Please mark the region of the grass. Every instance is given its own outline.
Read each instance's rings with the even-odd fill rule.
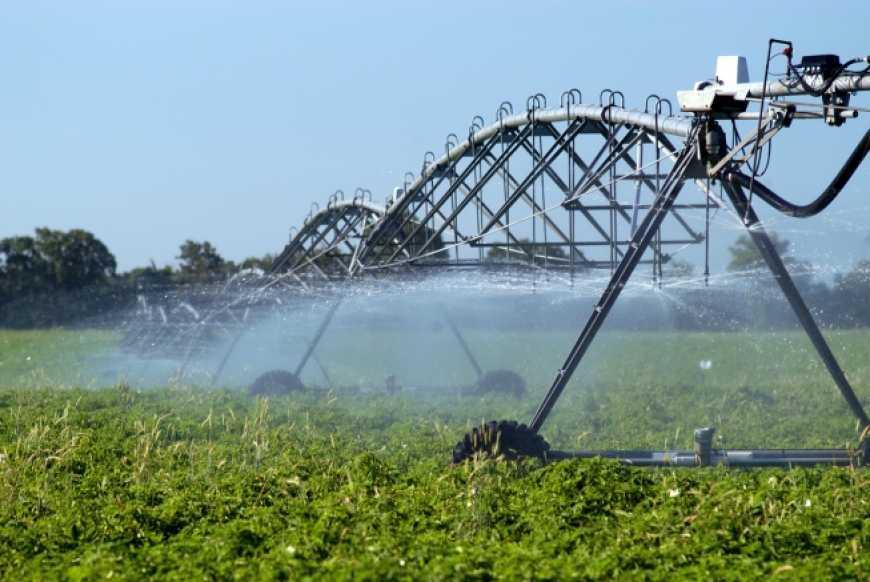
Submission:
[[[89,357],[109,351],[114,344],[115,335],[109,331],[49,329],[50,330],[0,331],[0,386],[26,388],[65,385],[91,385],[94,379],[89,375],[86,363]]]
[[[90,381],[82,363],[113,343],[109,334],[58,332],[0,333],[0,572],[7,579],[263,578],[268,579],[500,578],[739,579],[774,575],[802,579],[862,579],[870,566],[870,477],[865,469],[643,470],[598,460],[516,464],[479,460],[455,468],[448,465],[449,451],[465,430],[483,418],[528,418],[567,345],[562,334],[541,332],[522,338],[469,333],[486,369],[510,362],[532,383],[529,399],[459,398],[451,390],[423,395],[407,391],[397,397],[352,389],[373,384],[401,363],[401,337],[385,333],[366,342],[380,347],[346,365],[340,357],[355,338],[339,335],[324,344],[320,356],[341,388],[252,401],[230,387],[209,390],[177,383],[157,388],[121,385],[91,390],[76,386]],[[555,447],[690,446],[692,428],[713,423],[730,446],[841,446],[855,442],[854,423],[836,391],[797,334],[734,334],[608,334],[557,408],[544,433]],[[870,334],[848,331],[831,339],[865,404],[870,394]],[[436,365],[405,381],[443,380]],[[699,371],[699,359],[714,360],[709,372]],[[468,372],[448,370],[456,385]]]

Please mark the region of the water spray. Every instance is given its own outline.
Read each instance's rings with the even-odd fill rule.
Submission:
[[[524,112],[502,103],[492,125],[476,117],[464,141],[452,134],[441,157],[428,152],[418,174],[407,173],[403,184],[378,205],[368,190],[359,189],[351,201],[335,194],[324,207],[315,206],[272,265],[270,272],[250,280],[236,295],[214,303],[207,312],[177,327],[154,320],[149,332],[124,340],[131,349],[166,341],[202,342],[207,328],[221,329],[224,338],[258,318],[239,315],[273,308],[283,292],[309,296],[325,291],[339,297],[343,286],[390,280],[420,280],[437,271],[467,273],[486,271],[567,273],[571,281],[601,270],[610,278],[528,425],[510,421],[488,422],[468,434],[453,452],[456,463],[478,453],[557,458],[602,456],[644,466],[859,464],[869,457],[868,416],[818,327],[754,209],[754,196],[789,217],[808,218],[823,212],[840,193],[868,154],[870,132],[866,132],[828,187],[809,204],[795,204],[760,182],[768,168],[771,144],[795,123],[818,120],[835,129],[868,110],[850,104],[852,95],[870,90],[870,68],[866,56],[842,61],[836,55],[809,55],[795,63],[792,42],[770,39],[763,81],[750,83],[745,57],[719,57],[714,77],[677,94],[681,112],[675,114],[671,102],[652,94],[642,110],[627,108],[621,91],[602,90],[596,103],[583,103],[579,89],[566,92],[559,107],[548,107],[541,95],[531,97]],[[705,246],[705,282],[709,277],[710,219],[718,210],[733,213],[753,241],[856,420],[862,439],[857,449],[771,449],[721,450],[712,448],[713,427],[696,430],[694,450],[630,451],[553,451],[538,434],[626,286],[646,266],[656,287],[662,284],[664,266],[685,246]],[[327,313],[292,375],[297,381],[338,308],[338,300]],[[480,382],[486,375],[464,337],[447,313],[447,323]],[[770,61],[785,58],[786,75],[769,80]],[[699,229],[686,218],[693,211],[703,211],[704,225]],[[753,126],[742,138],[736,130],[741,122]],[[237,343],[232,340],[217,375]],[[722,124],[731,124],[735,132],[730,140]],[[631,190],[628,201],[619,197],[620,190]],[[803,95],[817,100],[791,101]],[[591,143],[591,155],[579,146]]]

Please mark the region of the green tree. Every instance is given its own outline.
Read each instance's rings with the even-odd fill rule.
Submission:
[[[267,272],[269,271],[275,258],[274,254],[268,253],[261,257],[249,257],[243,260],[239,267],[242,269],[258,269]]]
[[[67,232],[45,228],[37,228],[35,237],[25,236],[10,237],[0,241],[0,272],[3,276],[4,291],[12,293],[39,292],[54,289],[72,290],[107,281],[114,277],[117,266],[115,258],[105,245],[90,232],[76,228]]]
[[[835,276],[834,294],[842,323],[853,326],[863,326],[870,325],[870,259],[859,260],[854,269],[844,275]]]
[[[731,272],[750,271],[763,267],[765,263],[755,244],[748,235],[741,235],[729,249],[731,255],[731,259],[726,269]],[[783,260],[787,265],[793,261],[787,255],[791,245],[790,241],[782,238],[775,232],[769,230],[769,235],[778,253],[783,257]]]
[[[24,328],[58,325],[104,312],[106,308],[129,299],[123,288],[114,285],[116,261],[105,245],[90,232],[78,228],[66,232],[47,228],[38,228],[33,236],[16,236],[0,240],[0,325]]]
[[[114,276],[117,266],[115,258],[105,245],[90,232],[80,229],[73,229],[66,232],[39,227],[36,231],[36,247],[49,266],[49,276],[53,285],[58,288],[67,289],[79,289],[86,286],[107,281]]]
[[[49,266],[37,247],[35,239],[29,236],[14,236],[0,240],[0,293],[4,298],[8,298],[37,290],[43,290],[49,286]]]
[[[174,274],[172,268],[168,265],[161,268],[158,268],[152,259],[148,267],[136,267],[124,275],[132,284],[139,286],[165,286],[173,284]]]
[[[218,252],[216,248],[208,241],[199,242],[188,239],[180,247],[180,254],[176,257],[180,262],[180,272],[182,280],[191,281],[203,281],[223,277],[230,266]]]

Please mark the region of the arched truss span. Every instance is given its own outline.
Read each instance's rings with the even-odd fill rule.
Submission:
[[[710,82],[680,96],[694,117],[674,116],[669,102],[652,94],[641,111],[627,109],[620,91],[601,91],[598,105],[583,104],[579,90],[564,92],[559,108],[548,108],[544,95],[530,96],[524,113],[515,113],[508,102],[498,107],[495,123],[485,126],[482,118],[474,118],[464,140],[450,133],[441,156],[427,151],[419,176],[408,181],[380,206],[373,204],[370,192],[359,189],[351,201],[336,192],[322,210],[317,204],[274,263],[266,281],[201,316],[195,306],[187,305],[180,313],[196,322],[181,328],[190,338],[180,376],[207,330],[217,327],[231,340],[212,378],[216,381],[249,322],[250,305],[283,299],[269,296],[269,290],[293,282],[309,289],[308,281],[323,282],[422,266],[456,266],[524,262],[535,267],[581,269],[610,268],[609,280],[528,425],[532,433],[541,428],[637,267],[647,262],[658,277],[672,247],[708,242],[710,209],[724,204],[706,188],[711,180],[718,180],[859,425],[862,459],[870,458],[870,420],[752,206],[753,192],[781,212],[806,217],[820,212],[837,196],[870,151],[869,130],[830,185],[814,202],[799,206],[758,183],[760,150],[781,130],[800,118],[822,119],[835,128],[858,112],[847,108],[849,91],[870,90],[869,71],[846,71],[852,59],[829,78],[811,68],[796,73],[789,59],[790,80],[732,86]],[[609,456],[643,464],[708,464],[716,454],[721,462],[751,465],[774,464],[853,463],[851,452],[839,450],[711,451],[712,428],[696,430],[696,451],[604,452]],[[719,119],[754,121],[755,131],[729,145]],[[332,304],[294,372],[298,378],[338,308],[340,298]],[[802,95],[822,96],[821,111],[798,111],[800,103],[777,100],[764,104],[767,96]],[[168,326],[165,310],[143,306],[160,331]],[[152,334],[131,337],[135,345],[155,345]],[[747,101],[760,91],[759,111],[747,112]],[[695,201],[682,189],[690,181],[699,186]],[[704,210],[702,223],[686,219],[692,210]],[[771,38],[767,61],[775,44],[792,44]],[[752,170],[751,177],[739,173],[742,165]],[[468,349],[456,328],[457,341]]]
[[[650,206],[672,166],[684,140],[694,130],[695,119],[673,115],[669,102],[652,95],[643,111],[625,109],[619,92],[603,92],[600,105],[578,104],[579,90],[563,93],[561,108],[546,108],[542,95],[530,98],[527,111],[516,114],[507,102],[498,109],[496,122],[486,126],[476,117],[463,141],[451,133],[439,158],[427,151],[419,176],[403,184],[380,208],[365,199],[365,192],[346,202],[333,197],[327,207],[313,211],[273,264],[272,274],[291,274],[307,280],[345,278],[399,267],[477,265],[485,263],[524,263],[555,269],[613,268],[621,260],[642,215]],[[651,264],[655,276],[669,257],[669,249],[703,242],[709,233],[703,222],[691,221],[682,214],[695,209],[717,208],[721,202],[708,194],[701,170],[693,174],[700,189],[695,199],[676,203],[660,228],[646,263]]]
[[[231,338],[252,324],[260,306],[287,300],[281,290],[289,288],[305,293],[351,277],[367,277],[422,266],[530,265],[536,268],[583,270],[615,267],[624,257],[683,148],[682,142],[697,132],[693,118],[673,116],[669,103],[652,95],[642,112],[626,109],[619,92],[603,92],[600,105],[579,104],[579,90],[563,93],[561,108],[546,108],[542,95],[531,98],[526,111],[516,114],[507,102],[499,106],[495,122],[487,126],[476,117],[463,140],[452,134],[446,141],[442,156],[426,153],[419,176],[411,178],[381,205],[375,203],[370,192],[359,188],[352,197],[336,191],[322,207],[315,202],[302,225],[296,229],[264,278],[255,273],[241,273],[226,283],[215,297],[205,292],[202,317],[181,321],[166,340],[167,324],[152,317],[135,344],[145,346],[144,353],[184,355],[185,361],[210,345],[207,337]],[[640,264],[652,265],[653,276],[659,276],[672,248],[703,242],[708,234],[702,222],[686,220],[682,212],[719,207],[719,199],[707,194],[705,181],[697,179],[696,199],[674,203]]]
[[[317,277],[328,280],[337,277],[344,277],[352,275],[362,241],[373,226],[382,219],[385,213],[385,209],[361,198],[356,198],[350,201],[332,200],[324,209],[318,209],[307,217],[302,226],[274,262],[272,268],[272,272],[293,274],[310,272]]]

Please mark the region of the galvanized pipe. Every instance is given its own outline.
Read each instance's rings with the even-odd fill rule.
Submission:
[[[414,190],[425,182],[437,169],[462,156],[472,145],[484,142],[497,134],[504,128],[519,128],[534,123],[551,123],[584,119],[592,121],[635,126],[684,138],[688,136],[694,124],[693,118],[673,116],[663,117],[641,111],[631,110],[613,106],[585,105],[573,105],[562,108],[539,109],[502,118],[500,121],[485,127],[476,132],[430,164],[418,179],[408,187],[406,193]]]
[[[728,85],[717,85],[710,88],[720,95],[732,96],[739,100],[750,98],[761,98],[763,94],[768,97],[781,96],[808,95],[808,92],[793,78],[794,83],[787,84],[782,80],[769,81],[765,90],[764,82],[745,83]],[[870,90],[870,74],[859,75],[853,74],[844,74],[835,80],[826,92],[850,92]],[[820,90],[827,81],[822,75],[804,75],[803,79],[807,85],[815,90]]]
[[[715,466],[719,465],[735,467],[808,467],[820,465],[842,466],[846,467],[860,465],[863,459],[845,449],[730,449],[726,450],[712,449],[708,461],[702,463],[694,450],[621,450],[581,451],[548,451],[547,460],[558,460],[576,458],[610,458],[627,465],[643,467],[682,467]]]

